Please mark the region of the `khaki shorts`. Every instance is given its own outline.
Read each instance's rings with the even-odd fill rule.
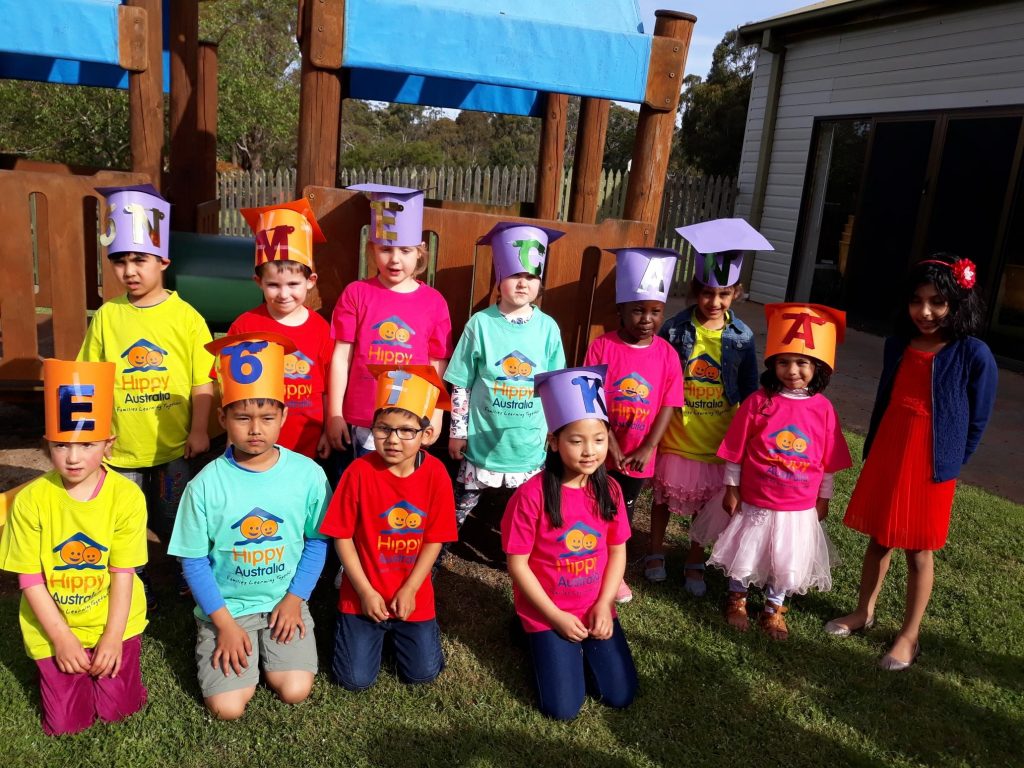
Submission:
[[[216,645],[216,628],[209,621],[197,620],[196,660],[198,671],[198,681],[204,698],[237,690],[255,687],[259,681],[259,671],[261,667],[265,672],[290,671],[307,671],[315,675],[318,669],[313,620],[304,601],[301,608],[301,615],[306,627],[306,635],[303,640],[296,631],[288,644],[280,643],[272,639],[269,624],[271,613],[258,613],[237,617],[236,621],[248,634],[254,654],[249,657],[249,666],[238,676],[231,668],[226,676],[220,667],[213,667],[212,660]]]

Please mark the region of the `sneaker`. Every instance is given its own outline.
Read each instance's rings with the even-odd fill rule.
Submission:
[[[158,602],[147,570],[144,566],[136,569],[136,574],[142,583],[147,606],[147,613],[153,613],[158,608]]]
[[[614,599],[615,603],[621,605],[629,602],[633,599],[633,595],[630,589],[624,580],[620,584],[620,585]]]

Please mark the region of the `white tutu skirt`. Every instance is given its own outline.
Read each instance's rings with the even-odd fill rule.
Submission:
[[[805,594],[810,588],[828,592],[832,587],[831,568],[839,561],[814,508],[801,511],[772,511],[741,503],[740,508],[718,538],[708,562],[724,571],[729,577],[739,581],[745,586],[771,587],[787,594]]]

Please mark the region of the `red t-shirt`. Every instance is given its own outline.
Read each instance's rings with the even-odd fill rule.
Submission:
[[[292,340],[298,348],[296,352],[285,356],[285,392],[288,415],[277,442],[281,446],[315,459],[318,441],[323,431],[324,420],[323,399],[333,348],[329,325],[319,314],[310,310],[306,321],[298,326],[284,325],[271,317],[265,304],[243,313],[231,324],[228,334],[265,331],[278,333]]]
[[[424,452],[422,464],[408,477],[400,478],[391,472],[377,453],[370,453],[352,463],[343,475],[320,527],[320,532],[338,539],[353,539],[360,562],[370,584],[389,603],[412,570],[424,543],[443,543],[457,540],[453,487],[444,465],[437,459]],[[432,579],[427,576],[417,593],[415,609],[407,621],[423,621],[435,618],[434,597]],[[362,614],[361,602],[350,581],[343,578],[339,599],[339,611],[348,614]]]

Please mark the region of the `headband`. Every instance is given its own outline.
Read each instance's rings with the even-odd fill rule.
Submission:
[[[962,258],[952,263],[948,263],[937,259],[929,259],[918,262],[919,265],[931,264],[940,265],[951,269],[955,281],[960,287],[968,290],[972,289],[976,282],[976,265],[970,260],[966,258]]]

